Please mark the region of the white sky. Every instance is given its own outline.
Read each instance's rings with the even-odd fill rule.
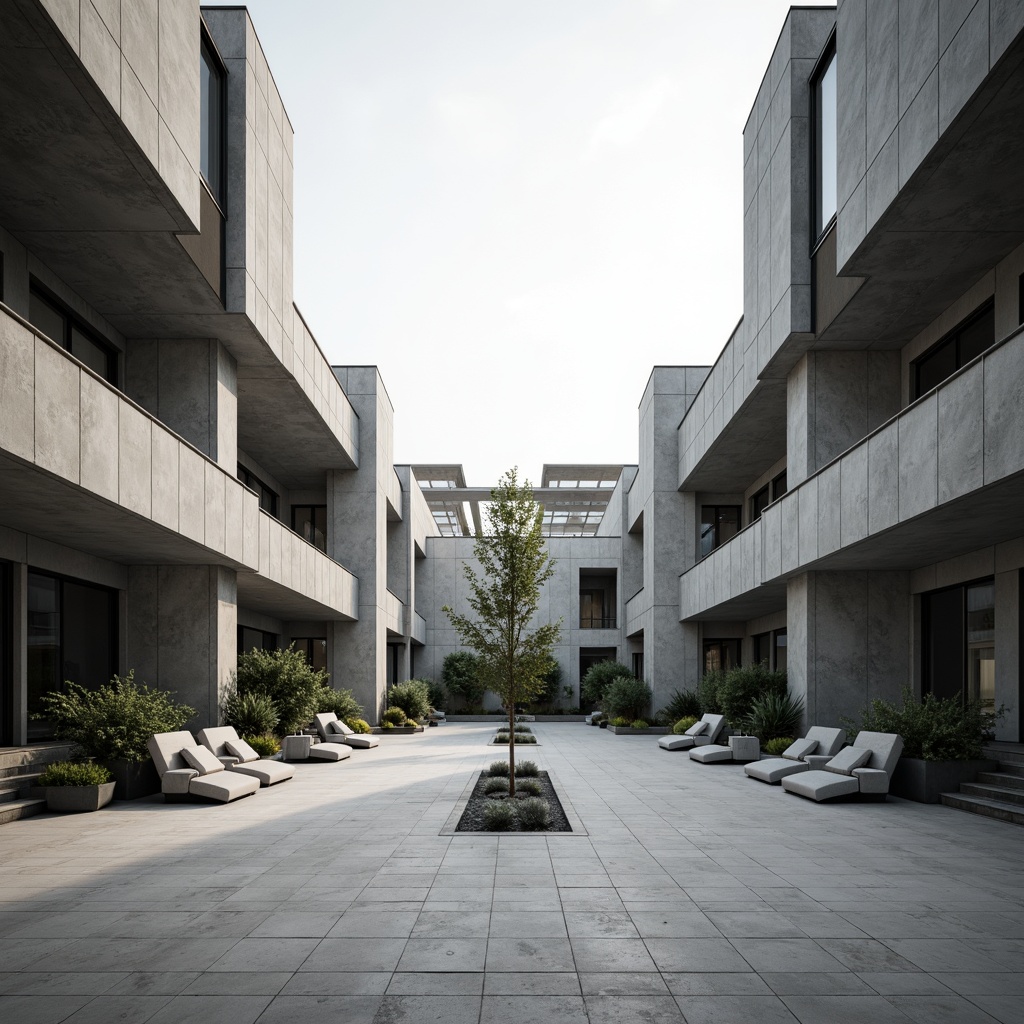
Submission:
[[[712,364],[742,313],[742,131],[790,4],[775,0],[250,0],[248,6],[295,132],[295,299],[332,364],[378,364],[396,412],[395,462],[462,462],[470,484],[491,485],[512,464],[536,484],[544,463],[637,461],[637,407],[653,364]]]

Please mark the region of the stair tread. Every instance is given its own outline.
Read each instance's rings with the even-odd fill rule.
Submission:
[[[1024,825],[1024,808],[1017,805],[983,797],[952,793],[941,795],[941,801],[944,805],[1021,825]]]
[[[0,825],[46,811],[46,799],[23,799],[0,804]]]
[[[1006,802],[1013,803],[1024,803],[1024,790],[980,782],[961,784],[961,795],[981,796],[990,795],[994,797],[1003,796],[1007,798]]]

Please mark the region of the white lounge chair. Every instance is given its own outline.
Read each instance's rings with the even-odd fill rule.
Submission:
[[[822,770],[810,770],[782,778],[782,786],[786,791],[818,801],[854,794],[874,795],[884,797],[888,790],[892,774],[903,748],[902,738],[897,735],[872,732],[860,732],[852,745],[843,749],[826,763]]]
[[[233,727],[215,727],[201,730],[197,735],[198,741],[220,759],[228,771],[251,776],[257,779],[261,786],[266,787],[294,778],[296,768],[281,761],[264,759],[245,741],[240,738]]]
[[[260,787],[259,779],[251,776],[226,771],[223,763],[205,747],[198,744],[189,731],[180,731],[153,735],[147,744],[161,781],[161,790],[168,801],[184,800],[190,795],[225,802],[255,793]]]
[[[670,751],[687,750],[693,747],[713,744],[725,726],[724,715],[705,714],[699,722],[692,726],[682,735],[670,735],[660,737],[658,743],[661,748]]]
[[[845,743],[845,730],[826,727],[813,726],[809,728],[804,738],[796,740],[778,757],[767,758],[744,765],[744,772],[750,777],[769,784],[778,784],[785,777],[810,770],[815,766],[806,759],[811,758],[823,758],[823,763],[838,753]]]
[[[358,734],[342,721],[333,713],[321,713],[314,716],[314,723],[323,745],[342,744],[352,748],[366,749],[378,746],[379,742],[378,737],[367,734]]]
[[[696,746],[688,751],[690,759],[706,764],[731,762],[735,761],[748,762],[758,759],[760,751],[759,741],[757,736],[730,736],[728,743]]]

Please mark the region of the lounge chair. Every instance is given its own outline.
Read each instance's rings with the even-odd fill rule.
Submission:
[[[699,722],[689,728],[684,734],[663,736],[658,740],[660,748],[671,751],[687,750],[692,747],[713,744],[725,726],[724,715],[705,714]]]
[[[161,790],[168,801],[181,801],[193,796],[226,802],[255,793],[261,787],[258,778],[226,770],[224,764],[204,746],[199,745],[189,732],[179,731],[152,735],[147,744],[161,781]]]
[[[264,759],[246,742],[239,737],[233,726],[202,729],[197,735],[198,741],[220,759],[228,771],[251,776],[257,779],[261,786],[265,787],[289,780],[295,775],[295,768],[281,761]]]
[[[849,795],[860,794],[884,797],[888,790],[891,776],[903,748],[902,738],[897,735],[864,731],[858,734],[852,745],[843,749],[826,763],[822,770],[810,770],[782,778],[782,786],[786,791],[818,801]]]
[[[314,715],[314,723],[322,743],[318,746],[342,744],[352,748],[366,749],[378,746],[379,742],[378,738],[372,735],[355,733],[347,724],[342,721],[333,712]]]
[[[750,762],[758,759],[760,751],[759,741],[757,736],[731,736],[727,744],[715,744],[696,746],[689,750],[689,758],[703,764],[734,762]]]
[[[823,758],[823,764],[840,751],[845,742],[845,730],[826,727],[812,726],[807,732],[804,738],[796,740],[778,757],[767,758],[744,765],[744,772],[750,777],[769,784],[778,784],[785,777],[810,770],[815,766],[808,758]]]

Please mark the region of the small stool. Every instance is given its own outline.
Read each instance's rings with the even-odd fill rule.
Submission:
[[[282,758],[286,761],[303,761],[309,759],[313,743],[313,736],[301,734],[299,735],[289,735],[284,737],[282,743]]]
[[[728,745],[732,752],[732,761],[739,763],[757,761],[760,756],[760,744],[757,736],[747,736],[733,735],[728,738]]]

